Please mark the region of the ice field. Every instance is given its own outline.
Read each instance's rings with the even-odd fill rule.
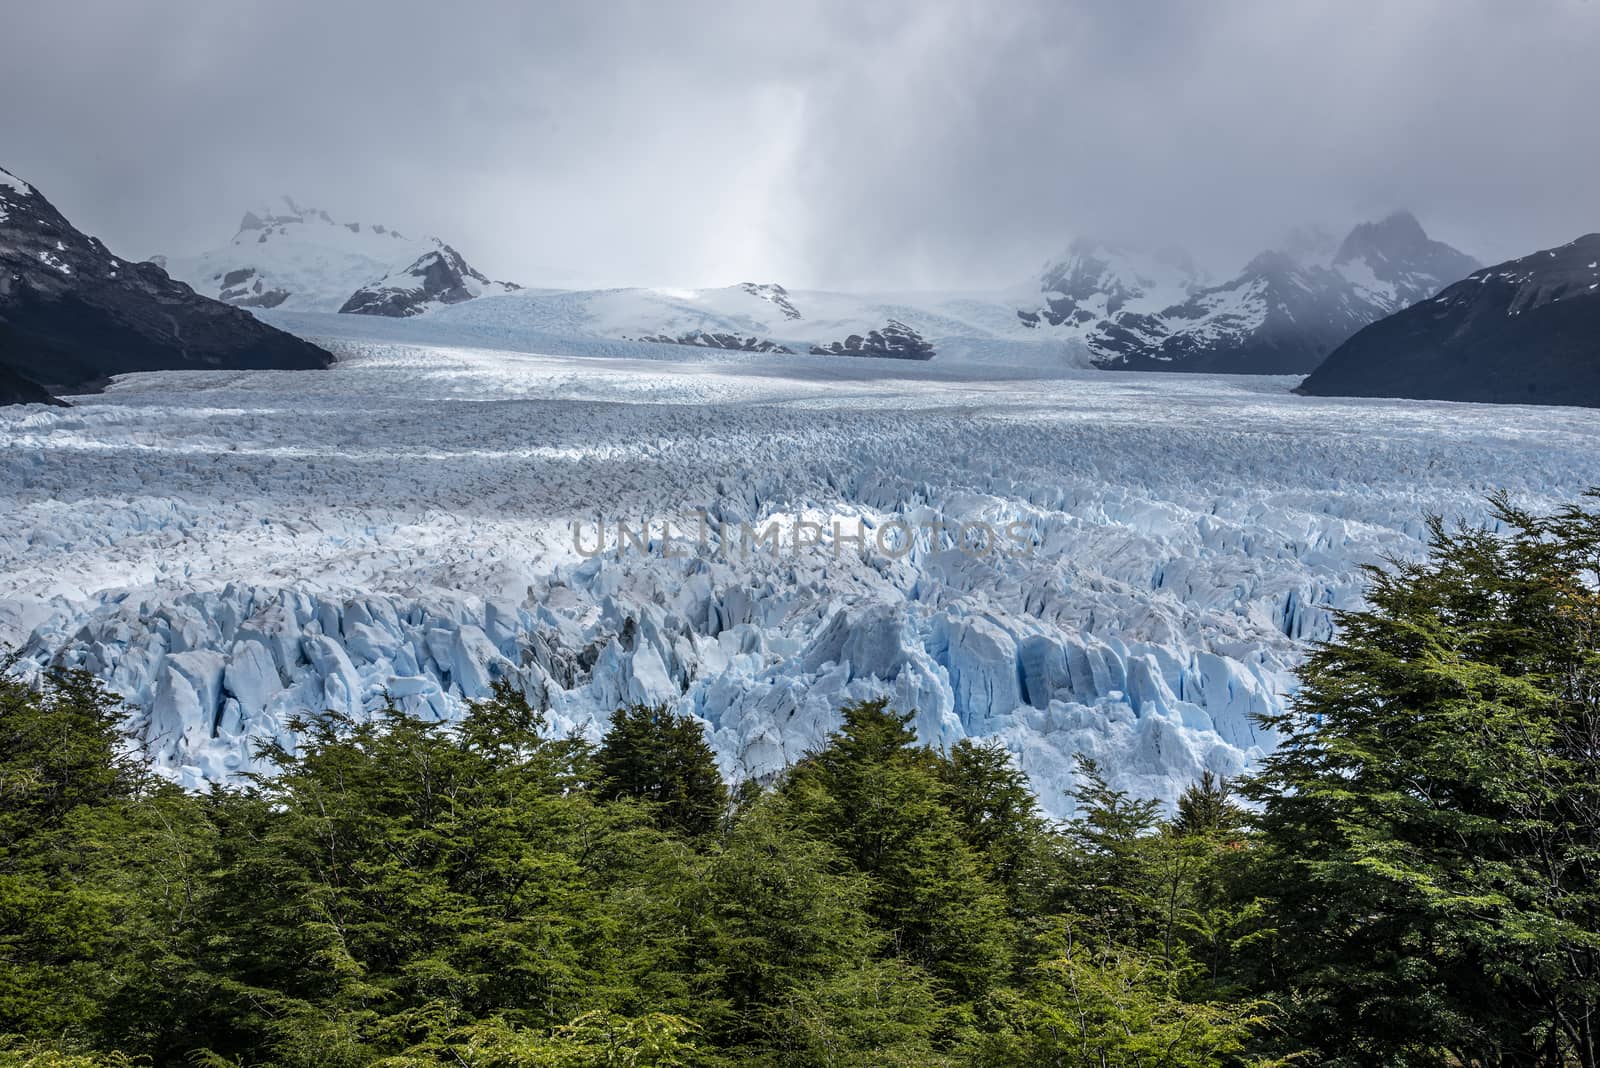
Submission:
[[[927,742],[996,736],[1017,753],[1050,811],[1065,813],[1075,751],[1095,754],[1123,787],[1169,800],[1203,769],[1237,773],[1272,746],[1250,717],[1285,702],[1307,643],[1330,633],[1330,609],[1358,603],[1362,563],[1420,553],[1426,513],[1481,519],[1485,495],[1502,488],[1533,508],[1571,500],[1600,480],[1600,410],[1298,398],[1291,379],[1108,373],[1075,369],[1048,346],[949,346],[929,364],[835,357],[760,356],[626,342],[554,342],[439,323],[306,315],[272,319],[330,346],[341,360],[330,372],[156,373],[127,376],[70,409],[0,408],[0,641],[24,649],[23,671],[63,662],[102,674],[128,699],[131,727],[166,773],[193,785],[248,769],[253,740],[289,737],[291,717],[328,708],[359,715],[390,701],[426,715],[449,716],[506,676],[548,708],[553,729],[594,733],[619,701],[668,702],[703,719],[730,778],[774,773],[825,736],[842,701],[884,693],[909,710]],[[956,546],[948,528],[979,521],[1011,534],[985,552]],[[748,550],[717,534],[775,523],[778,543]],[[649,521],[653,543],[617,537]],[[834,543],[833,523],[867,541]]]

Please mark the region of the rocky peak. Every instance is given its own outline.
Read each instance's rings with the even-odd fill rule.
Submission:
[[[520,288],[510,283],[494,282],[470,266],[453,247],[441,243],[437,249],[423,254],[408,266],[360,288],[339,309],[340,313],[404,317],[410,317],[439,306],[461,303],[489,292],[508,292]]]
[[[289,196],[285,195],[280,198],[282,207],[276,204],[267,205],[245,212],[239,225],[239,234],[260,231],[266,231],[278,227],[300,224],[319,224],[331,226],[343,225],[349,228],[352,224],[338,222],[325,210],[302,205]]]
[[[845,340],[811,346],[810,353],[814,355],[837,355],[922,360],[930,359],[936,354],[934,347],[913,328],[898,320],[889,319],[882,328],[871,330],[864,335],[851,333]]]
[[[1295,275],[1301,273],[1305,268],[1301,261],[1289,252],[1277,250],[1267,250],[1258,254],[1248,262],[1241,274],[1247,276]]]
[[[1341,242],[1319,227],[1293,231],[1279,248],[1257,254],[1235,277],[1214,286],[1197,285],[1184,260],[1161,256],[1154,267],[1104,243],[1075,243],[1070,257],[1046,275],[1046,309],[1018,311],[1024,324],[1074,328],[1084,340],[1098,366],[1135,369],[1275,373],[1308,372],[1345,339],[1370,322],[1429,297],[1477,267],[1474,261],[1447,245],[1429,239],[1413,215],[1400,211],[1384,219],[1355,226]]]
[[[385,225],[344,221],[287,195],[275,202],[244,212],[238,231],[226,245],[192,256],[169,256],[164,265],[174,275],[190,283],[199,292],[237,306],[335,312],[354,303],[365,307],[398,306],[387,298],[372,298],[373,293],[386,289],[428,290],[423,302],[437,305],[446,293],[505,291],[466,265],[460,254],[438,238],[413,239]]]
[[[1353,228],[1341,244],[1335,258],[1336,263],[1344,262],[1371,254],[1386,256],[1405,256],[1425,252],[1432,243],[1416,217],[1408,211],[1399,210],[1378,221],[1360,223]]]
[[[781,310],[787,320],[801,320],[802,315],[789,298],[788,292],[780,285],[773,283],[762,284],[746,282],[740,284],[739,288],[751,295],[770,302]]]
[[[1475,271],[1481,265],[1473,258],[1443,243],[1431,239],[1411,212],[1399,211],[1379,221],[1360,224],[1347,235],[1332,263],[1358,287],[1366,290],[1388,313],[1433,296],[1437,291]]]

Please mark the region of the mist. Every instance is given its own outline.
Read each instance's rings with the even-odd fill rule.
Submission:
[[[1600,6],[1585,0],[1346,2],[962,3],[945,0],[794,3],[482,3],[455,9],[408,0],[330,5],[293,0],[219,5],[186,0],[140,5],[91,0],[13,9],[0,48],[0,88],[9,104],[0,164],[38,185],[75,223],[126,256],[195,251],[225,243],[245,210],[284,193],[350,221],[377,222],[445,237],[486,273],[532,286],[711,285],[748,279],[819,288],[993,288],[1021,282],[1077,235],[1187,249],[1212,270],[1225,273],[1299,224],[1344,228],[1404,206],[1436,237],[1491,263],[1600,229],[1600,140],[1589,112],[1600,92]]]

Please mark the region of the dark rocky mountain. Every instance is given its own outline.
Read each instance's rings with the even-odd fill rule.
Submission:
[[[1343,343],[1301,384],[1300,391],[1311,395],[1389,397],[1488,402],[1600,406],[1600,234],[1589,234],[1568,244],[1480,270],[1437,295],[1368,326]]]
[[[435,307],[466,302],[490,290],[505,292],[520,288],[514,284],[493,282],[470,266],[456,250],[448,245],[441,245],[438,249],[425,253],[407,267],[361,287],[339,309],[339,313],[405,317],[414,316]]]
[[[769,339],[724,332],[710,332],[697,330],[673,336],[664,334],[641,336],[638,340],[658,343],[763,353],[792,354],[793,350]]]
[[[891,319],[882,328],[869,331],[866,335],[851,334],[843,341],[836,341],[823,345],[813,345],[809,351],[814,355],[840,355],[922,360],[931,359],[935,354],[934,348],[916,330],[897,320]]]
[[[746,282],[740,283],[739,288],[751,295],[770,302],[779,309],[787,320],[798,320],[802,318],[802,314],[791,301],[787,290],[782,286],[775,283],[762,284]]]
[[[0,169],[0,366],[8,375],[60,393],[91,386],[111,376],[132,371],[217,368],[264,369],[326,368],[334,359],[328,352],[261,322],[245,311],[198,295],[189,286],[172,280],[158,264],[129,262],[112,254],[99,240],[80,233],[33,187]]]
[[[277,287],[268,288],[254,268],[242,268],[226,273],[222,280],[222,288],[218,299],[242,307],[253,307],[272,308],[282,304],[290,295],[288,291]]]
[[[1094,365],[1107,369],[1280,374],[1309,372],[1356,330],[1434,293],[1478,266],[1471,258],[1429,238],[1414,217],[1402,211],[1378,222],[1357,225],[1335,249],[1324,233],[1307,229],[1292,235],[1285,250],[1257,255],[1238,276],[1216,285],[1204,285],[1186,258],[1173,252],[1149,256],[1093,242],[1075,243],[1065,260],[1046,269],[1042,281],[1043,306],[1018,310],[1022,323],[1079,338],[1087,347]]]
[[[0,406],[18,404],[38,403],[65,406],[65,403],[51,396],[47,390],[7,368],[0,366]],[[4,342],[0,340],[0,351],[4,351]]]

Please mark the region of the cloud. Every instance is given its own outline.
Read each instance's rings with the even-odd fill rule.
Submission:
[[[1503,258],[1600,228],[1593,191],[1600,150],[1588,112],[1600,92],[1600,5],[1584,0],[1485,0],[1105,2],[896,0],[766,3],[480,2],[463,9],[410,0],[358,3],[85,0],[15,12],[0,47],[0,92],[10,104],[0,162],[37,182],[73,219],[127,255],[206,248],[226,240],[246,206],[285,191],[343,216],[440,233],[490,273],[531,284],[697,284],[768,278],[794,285],[905,287],[993,286],[1021,278],[1078,233],[1189,247],[1217,270],[1228,270],[1295,224],[1320,221],[1336,228],[1407,205],[1434,234],[1486,259]]]

